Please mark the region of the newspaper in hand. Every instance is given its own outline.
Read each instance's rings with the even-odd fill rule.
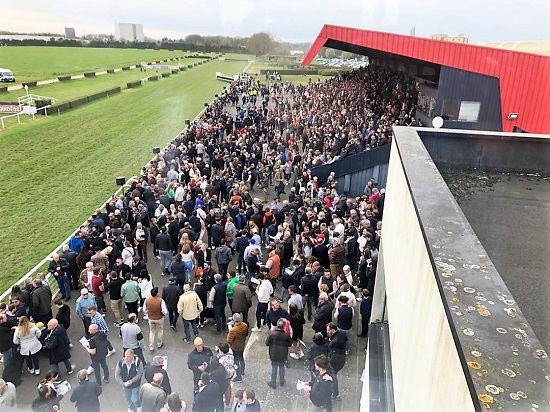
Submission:
[[[308,387],[308,383],[300,380],[298,380],[296,386],[296,388],[298,391],[303,390],[307,385]]]
[[[69,392],[72,388],[72,387],[69,382],[65,380],[63,382],[56,386],[56,390],[59,395],[64,395]]]

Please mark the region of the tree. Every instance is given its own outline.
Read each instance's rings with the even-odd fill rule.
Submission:
[[[276,43],[271,35],[264,32],[253,34],[248,40],[246,46],[247,50],[251,53],[258,57],[262,56],[268,53],[276,47]]]
[[[329,48],[327,48],[325,52],[325,56],[327,59],[331,59],[335,57],[336,56],[336,52],[335,49]]]

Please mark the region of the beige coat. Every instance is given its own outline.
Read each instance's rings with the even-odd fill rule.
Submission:
[[[192,320],[196,319],[203,310],[203,306],[201,301],[198,295],[193,291],[188,291],[183,293],[179,299],[177,307],[178,312],[183,319],[188,320]]]

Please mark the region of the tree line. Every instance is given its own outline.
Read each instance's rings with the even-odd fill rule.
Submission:
[[[2,39],[0,34],[0,44],[7,46],[47,46],[70,47],[115,48],[150,49],[156,49],[232,53],[249,53],[259,57],[271,54],[278,54],[283,55],[288,54],[291,49],[301,49],[306,50],[310,46],[305,44],[299,45],[278,41],[269,33],[262,32],[253,34],[249,37],[203,36],[194,33],[178,40],[165,38],[159,41],[151,39],[141,42],[115,39],[114,35],[86,35],[79,39],[67,39],[63,37],[50,37],[50,39],[24,39],[20,40],[12,39]]]

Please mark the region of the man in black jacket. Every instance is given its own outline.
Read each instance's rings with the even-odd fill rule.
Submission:
[[[166,227],[164,226],[160,228],[160,232],[157,236],[155,240],[154,246],[154,250],[157,251],[157,255],[160,256],[160,265],[161,273],[163,276],[167,273],[169,268],[172,261],[172,242],[170,237],[167,233]]]
[[[94,411],[100,411],[99,397],[102,392],[102,387],[95,382],[90,382],[88,379],[88,374],[84,368],[77,373],[77,377],[79,381],[79,385],[73,389],[70,399],[71,402],[76,403],[77,412]]]
[[[151,383],[155,374],[160,373],[163,375],[163,379],[161,385],[160,385],[166,394],[167,395],[171,394],[172,390],[169,378],[167,372],[163,367],[164,357],[158,355],[153,357],[152,362],[145,367],[144,372],[144,377],[147,382]]]
[[[51,302],[52,296],[50,288],[46,285],[42,283],[41,279],[36,279],[33,281],[34,287],[31,297],[32,303],[31,313],[35,323],[41,322],[47,324],[52,317]]]
[[[330,322],[326,327],[326,331],[329,338],[329,342],[328,346],[329,352],[329,363],[332,371],[333,381],[333,390],[332,395],[333,399],[339,399],[339,391],[337,373],[344,367],[346,359],[346,336],[344,332],[338,329],[336,324]]]
[[[327,371],[329,364],[328,360],[325,355],[320,355],[315,358],[314,364],[317,374],[315,379],[310,382],[304,389],[304,393],[309,393],[311,401],[315,406],[325,408],[327,412],[332,412],[332,401],[331,397],[332,389],[332,376]]]
[[[74,365],[71,365],[70,360],[71,356],[70,349],[70,342],[65,328],[55,319],[50,319],[47,325],[48,332],[43,346],[49,350],[49,360],[51,369],[55,371],[61,376],[58,364],[60,362],[64,362],[68,375],[72,374]]]
[[[331,322],[332,318],[332,313],[333,307],[328,299],[328,295],[323,291],[319,296],[319,305],[315,311],[314,318],[314,322],[312,327],[315,332],[321,332],[326,337],[326,330],[327,324]]]
[[[285,364],[287,360],[289,347],[292,345],[292,340],[289,334],[284,331],[284,327],[286,322],[284,319],[278,319],[276,329],[270,332],[265,342],[269,349],[269,355],[271,362],[271,380],[266,384],[273,389],[276,389],[277,377],[277,370],[279,375],[279,382],[280,386],[284,386],[285,382]]]
[[[168,285],[162,289],[162,299],[165,303],[168,311],[170,327],[174,330],[176,330],[177,321],[179,316],[177,309],[177,305],[180,297],[183,293],[180,287],[176,283],[177,279],[172,275],[168,280]]]
[[[109,292],[110,302],[111,308],[115,317],[116,321],[114,325],[119,328],[124,323],[123,316],[123,302],[121,292],[122,285],[125,283],[124,274],[132,272],[131,271],[130,267],[122,263],[122,258],[117,258],[117,263],[115,266],[116,270],[107,275],[107,288]]]
[[[226,295],[227,289],[227,284],[223,281],[223,277],[219,274],[215,274],[214,277],[215,284],[210,291],[209,300],[211,302],[214,309],[214,313],[216,322],[216,334],[220,334],[222,330],[224,330],[226,326],[226,321],[225,308],[227,304],[227,299]]]
[[[89,332],[91,336],[88,344],[83,346],[90,355],[92,368],[93,368],[97,384],[102,387],[101,372],[102,367],[104,374],[104,381],[109,384],[109,377],[110,379],[108,364],[107,366],[106,358],[109,351],[110,344],[105,332],[99,331],[97,324],[91,324],[89,327]]]
[[[218,266],[218,273],[222,275],[223,278],[225,278],[227,274],[227,269],[233,258],[231,248],[225,244],[225,240],[221,238],[220,242],[220,246],[217,247],[215,251],[215,256]]]
[[[189,353],[188,358],[187,364],[189,369],[193,372],[194,392],[196,394],[199,388],[198,383],[201,377],[201,374],[207,370],[209,365],[210,359],[213,355],[212,350],[209,348],[204,346],[202,338],[196,337],[194,341],[194,345],[195,349]]]
[[[312,269],[308,266],[305,270],[305,276],[303,276],[300,282],[300,290],[303,297],[304,303],[307,309],[308,315],[307,314],[308,321],[312,321],[312,304],[318,300],[316,299],[318,292],[318,283],[317,279],[313,276]]]

